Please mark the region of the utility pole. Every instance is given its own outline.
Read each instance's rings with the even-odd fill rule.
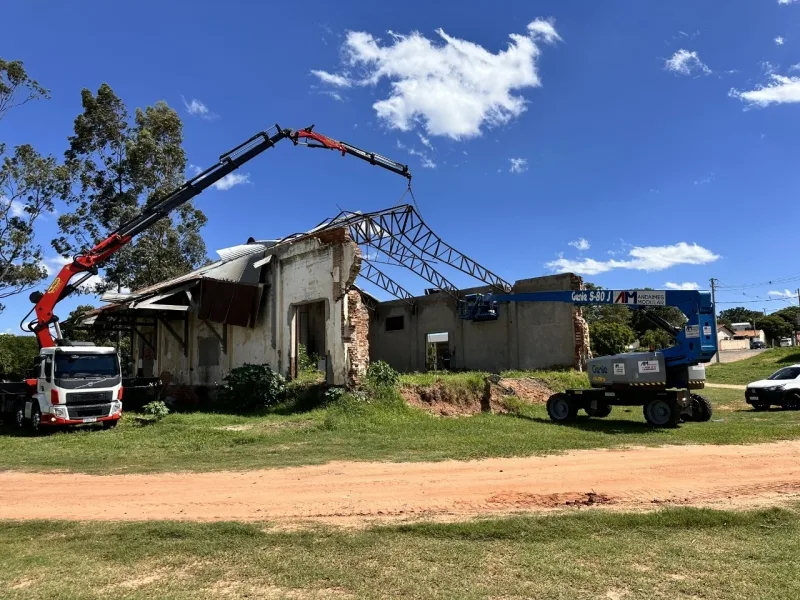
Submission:
[[[711,277],[710,282],[712,301],[713,328],[712,335],[717,336],[717,343],[716,362],[720,363],[719,335],[717,328],[716,301],[715,303],[716,278]]]

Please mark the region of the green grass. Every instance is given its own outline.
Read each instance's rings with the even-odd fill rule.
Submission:
[[[485,379],[490,374],[487,372],[469,371],[471,372],[433,372],[401,374],[399,382],[401,386],[430,386],[438,382],[450,388],[473,391],[479,394],[483,391]],[[571,370],[554,371],[535,370],[531,371],[504,371],[499,375],[506,378],[527,378],[538,379],[555,392],[563,391],[568,388],[588,387],[589,383],[586,374]]]
[[[158,423],[139,427],[128,413],[116,430],[75,430],[36,437],[6,429],[0,437],[0,469],[51,470],[103,473],[269,468],[324,463],[332,460],[423,461],[541,455],[569,450],[621,446],[701,443],[738,444],[800,438],[800,411],[775,410],[757,414],[744,404],[741,391],[716,389],[707,391],[715,407],[714,419],[706,423],[685,423],[673,430],[653,429],[644,422],[641,407],[616,407],[607,419],[581,418],[572,425],[556,425],[548,419],[544,405],[522,405],[516,415],[481,414],[473,417],[451,418],[435,417],[397,401],[366,404],[350,400],[327,408],[286,415],[274,414],[250,417],[203,413],[171,414]]]
[[[706,374],[709,382],[717,383],[745,385],[751,382],[765,378],[782,367],[793,364],[800,363],[800,351],[796,348],[777,348],[767,350],[753,357],[732,363],[712,363],[708,365]]]
[[[207,598],[340,598],[473,599],[484,598],[591,599],[622,598],[626,600],[699,598],[710,600],[794,599],[800,597],[800,517],[794,509],[776,509],[738,513],[682,508],[635,515],[592,510],[571,515],[506,518],[454,524],[420,524],[345,531],[322,527],[294,532],[273,531],[268,524],[134,523],[5,522],[0,529],[0,595],[4,600],[91,599],[95,598],[201,600]]]

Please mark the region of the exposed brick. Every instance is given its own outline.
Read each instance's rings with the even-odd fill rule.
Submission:
[[[361,383],[369,364],[369,332],[370,318],[368,310],[363,303],[360,292],[352,288],[347,294],[347,321],[345,326],[349,335],[345,338],[346,342],[348,377],[348,386],[355,387]]]

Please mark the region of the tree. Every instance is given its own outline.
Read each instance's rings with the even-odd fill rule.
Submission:
[[[772,314],[786,320],[793,330],[800,330],[800,306],[792,306],[777,311]]]
[[[148,204],[159,200],[183,182],[186,163],[182,142],[182,123],[176,112],[163,102],[136,111],[132,124],[124,104],[108,84],[102,84],[95,95],[85,88],[81,94],[83,111],[74,121],[74,135],[69,138],[69,148],[65,154],[67,162],[78,175],[78,191],[66,200],[73,210],[59,217],[60,236],[53,241],[53,247],[65,257],[95,245]],[[200,230],[207,220],[203,213],[189,203],[139,236],[132,244],[114,255],[103,265],[104,281],[98,291],[146,286],[187,272],[205,262],[206,253]]]
[[[595,356],[603,356],[621,353],[625,351],[629,345],[633,343],[636,339],[635,333],[629,326],[615,322],[597,322],[589,324],[590,336],[590,340],[592,351]]]
[[[58,166],[54,157],[42,157],[32,146],[25,144],[16,147],[11,155],[4,157],[5,145],[0,143],[0,236],[0,300],[29,289],[47,274],[43,266],[41,247],[34,243],[34,224],[41,215],[53,211],[55,198],[62,194],[69,178],[67,170],[62,166]],[[0,121],[14,107],[24,104],[31,100],[49,97],[48,92],[28,76],[21,61],[6,61],[0,58]],[[0,302],[0,313],[4,307]]]
[[[734,323],[742,323],[746,322],[752,324],[756,320],[760,321],[764,317],[763,313],[742,307],[736,307],[721,311],[717,319],[718,323],[723,324],[729,327]]]
[[[791,325],[784,319],[778,316],[772,315],[764,316],[762,315],[758,320],[758,328],[763,330],[767,340],[772,341],[778,340],[783,337],[788,337],[792,335],[793,329]]]
[[[34,357],[38,355],[39,350],[37,340],[34,336],[22,335],[0,334],[0,380],[4,379],[13,381],[20,380],[30,375],[30,372],[34,365]]]
[[[652,329],[645,332],[640,338],[640,343],[643,350],[657,350],[669,347],[674,344],[673,338],[668,333],[661,329]]]
[[[120,355],[123,368],[130,363],[131,345],[129,336],[120,336],[118,341],[117,336],[101,326],[84,326],[81,321],[85,314],[95,308],[91,305],[84,304],[76,307],[61,324],[64,338],[69,340],[90,342],[97,346],[116,347]]]
[[[618,323],[623,325],[630,326],[632,317],[631,311],[628,307],[620,305],[609,304],[607,305],[589,305],[582,307],[582,315],[589,325],[600,322],[607,323]],[[597,290],[603,289],[594,284],[586,282],[584,286],[586,290]]]

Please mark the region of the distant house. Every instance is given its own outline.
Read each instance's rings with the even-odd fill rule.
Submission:
[[[763,330],[743,329],[735,331],[734,339],[742,339],[750,341],[760,341],[766,343],[766,337]]]
[[[734,330],[723,324],[718,324],[717,329],[718,342],[725,340],[729,340],[734,339],[735,335]]]

